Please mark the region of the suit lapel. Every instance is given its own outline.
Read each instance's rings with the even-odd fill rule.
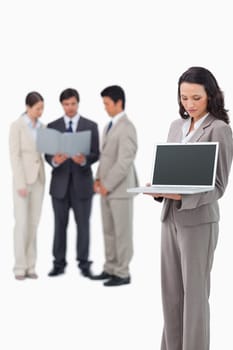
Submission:
[[[66,127],[64,119],[64,117],[60,117],[62,118],[58,119],[57,123],[58,123],[56,127],[57,127],[57,129],[61,132],[66,132]]]
[[[104,148],[107,142],[106,128],[104,128],[104,130],[102,140],[102,150]]]
[[[113,127],[107,132],[109,133],[106,133],[107,129],[107,127],[108,125],[105,126],[102,139],[102,148],[104,148],[109,138],[115,133],[116,133],[118,128],[121,127],[122,123],[124,123],[124,121],[125,121],[127,117],[125,113],[120,120],[115,124],[117,125],[113,125]]]
[[[24,135],[24,139],[30,144],[30,148],[34,149],[36,152],[36,144],[34,140],[32,135],[31,134],[28,126],[25,122],[23,118],[23,116],[21,116],[20,118],[21,127],[23,131]]]
[[[201,125],[196,131],[190,139],[189,142],[198,142],[206,132],[206,128],[207,128],[211,125],[215,118],[213,116],[209,115]]]
[[[76,132],[81,131],[85,131],[86,129],[86,123],[84,118],[80,116],[79,120],[77,125]]]

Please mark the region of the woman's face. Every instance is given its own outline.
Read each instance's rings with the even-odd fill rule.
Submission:
[[[39,101],[32,106],[33,107],[27,106],[27,113],[30,117],[34,119],[38,119],[42,114],[44,109],[44,103],[43,101]]]
[[[207,107],[208,101],[208,97],[205,89],[203,85],[193,83],[183,82],[180,86],[180,100],[182,105],[187,113],[196,121],[201,118],[208,113]]]

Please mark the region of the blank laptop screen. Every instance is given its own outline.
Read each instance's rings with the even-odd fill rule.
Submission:
[[[196,144],[171,144],[157,145],[156,150],[153,177],[153,185],[166,185],[209,186],[213,185],[216,152],[217,145],[212,143],[202,144],[194,143]]]

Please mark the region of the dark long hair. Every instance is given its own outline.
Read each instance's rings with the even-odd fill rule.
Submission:
[[[188,115],[181,103],[180,92],[180,85],[184,82],[198,84],[204,86],[208,99],[207,108],[208,112],[212,115],[217,119],[223,120],[225,123],[229,124],[228,110],[225,109],[224,102],[224,96],[213,74],[208,70],[202,67],[191,67],[180,76],[178,83],[178,93],[179,113],[183,119],[187,119]]]

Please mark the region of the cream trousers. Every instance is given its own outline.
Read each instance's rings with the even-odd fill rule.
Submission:
[[[27,273],[35,273],[36,253],[36,240],[37,230],[41,213],[42,204],[44,193],[44,184],[38,179],[34,184],[26,186],[28,190],[28,194],[25,198],[20,196],[15,188],[13,189],[14,203],[14,215],[15,219],[14,236],[14,252],[15,256],[14,273],[16,275],[24,275]]]

